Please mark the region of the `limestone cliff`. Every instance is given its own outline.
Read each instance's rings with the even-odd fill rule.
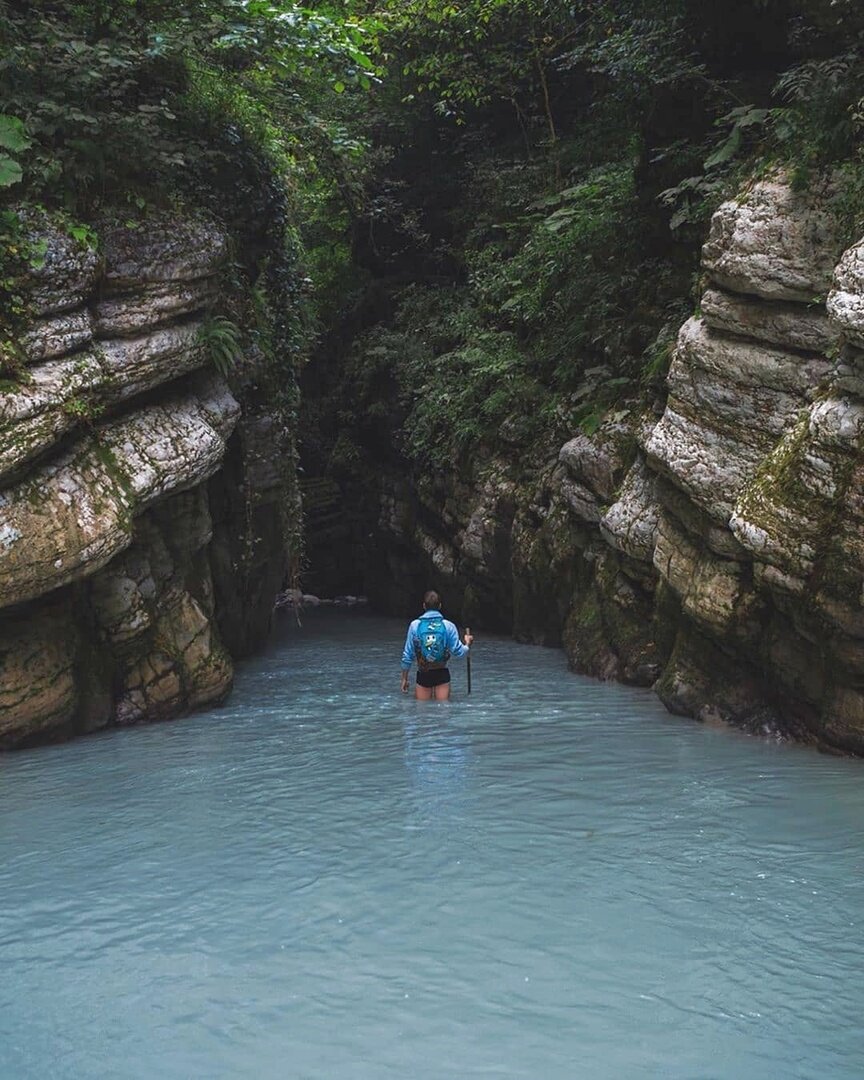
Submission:
[[[31,243],[41,254],[26,276],[28,322],[22,337],[25,366],[15,379],[0,383],[0,746],[7,747],[121,723],[167,717],[222,698],[232,683],[231,657],[255,645],[266,631],[274,596],[284,577],[293,480],[290,434],[277,410],[255,401],[258,358],[246,356],[227,382],[211,364],[202,325],[220,305],[220,277],[227,255],[227,239],[213,222],[155,216],[143,224],[101,224],[99,253],[42,217],[27,220]]]
[[[392,478],[384,483],[380,530],[388,539],[389,563],[376,589],[387,603],[389,582],[408,579],[415,590],[426,579],[442,583],[465,615],[536,641],[564,644],[576,670],[654,687],[671,710],[705,719],[718,718],[759,731],[779,731],[842,750],[864,753],[864,241],[843,253],[836,238],[826,188],[799,194],[779,175],[762,180],[717,212],[702,254],[706,285],[699,312],[680,329],[661,415],[634,399],[591,436],[576,434],[532,481],[507,458],[486,462],[467,483],[429,476],[416,490]]]

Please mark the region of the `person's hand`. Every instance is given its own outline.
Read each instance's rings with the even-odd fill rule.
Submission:
[[[466,632],[463,639],[465,645],[470,647],[474,640],[474,636],[467,632]]]
[[[409,679],[408,672],[403,671],[401,675],[401,693],[407,693],[409,689]]]

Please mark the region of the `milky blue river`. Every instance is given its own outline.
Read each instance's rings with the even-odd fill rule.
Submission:
[[[458,1080],[483,1077],[504,1080],[861,1080],[864,1064],[864,764],[714,729],[669,716],[649,693],[572,676],[561,653],[497,640],[478,641],[474,651],[474,693],[466,698],[464,667],[455,667],[451,703],[416,703],[397,692],[403,624],[357,612],[305,615],[302,631],[284,617],[267,655],[242,666],[228,705],[178,722],[114,732],[0,758],[0,1079],[5,1080]]]

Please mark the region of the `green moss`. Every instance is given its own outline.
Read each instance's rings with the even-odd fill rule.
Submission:
[[[93,423],[104,411],[104,405],[87,398],[79,396],[74,396],[65,400],[62,405],[62,411],[71,418],[87,423]]]
[[[805,413],[761,465],[740,501],[739,512],[745,520],[780,538],[784,547],[800,548],[805,545],[813,551],[811,572],[807,577],[804,601],[817,621],[821,621],[816,604],[817,593],[825,589],[840,597],[860,586],[860,568],[849,565],[849,555],[840,549],[838,540],[847,511],[847,496],[856,470],[864,459],[864,439],[847,447],[829,446],[820,448],[830,462],[833,493],[829,496],[814,492],[807,482],[807,455],[813,450],[809,428],[809,414]]]
[[[809,413],[805,411],[793,427],[761,462],[741,501],[742,513],[757,525],[760,508],[765,507],[768,499],[774,499],[777,494],[794,503],[806,503],[815,498],[802,482],[800,467],[809,435]]]
[[[0,394],[15,394],[23,391],[31,380],[24,379],[22,371],[22,377],[13,379],[11,378],[0,378]]]
[[[134,514],[137,504],[137,498],[130,484],[125,471],[120,465],[112,449],[94,433],[90,443],[93,452],[122,496],[118,507],[121,512],[121,522],[126,529],[131,531]]]

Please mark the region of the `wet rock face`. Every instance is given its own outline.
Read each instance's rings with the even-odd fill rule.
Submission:
[[[672,712],[730,722],[755,732],[778,732],[846,751],[864,754],[864,241],[842,253],[835,237],[827,186],[799,194],[779,175],[760,182],[716,213],[702,257],[709,282],[698,315],[682,326],[670,370],[666,405],[659,419],[632,401],[629,420],[602,427],[595,436],[575,435],[533,480],[510,483],[510,516],[496,518],[489,491],[479,482],[459,495],[452,484],[441,503],[460,524],[487,507],[485,532],[505,530],[510,561],[503,582],[477,542],[439,512],[433,530],[446,558],[427,545],[428,580],[449,582],[471,605],[478,581],[496,582],[499,593],[513,597],[513,630],[523,639],[563,643],[577,670],[653,686]],[[394,530],[400,515],[391,513],[382,531]]]
[[[45,247],[45,259],[28,284],[34,319],[21,340],[27,365],[19,383],[4,382],[0,391],[0,748],[118,724],[165,718],[218,699],[230,688],[233,667],[222,637],[261,638],[284,573],[285,537],[278,524],[250,542],[267,573],[253,567],[250,585],[267,598],[247,608],[233,583],[234,562],[219,555],[246,527],[245,509],[226,504],[225,485],[242,487],[250,499],[268,502],[270,523],[283,521],[284,477],[292,468],[289,432],[261,453],[249,432],[279,427],[278,419],[260,411],[247,419],[231,390],[211,366],[199,332],[206,310],[217,301],[227,239],[210,221],[157,219],[139,227],[101,226],[101,257],[46,222],[28,218],[28,226]],[[212,503],[219,507],[220,546],[215,546]],[[236,608],[220,611],[218,598],[231,594]],[[230,481],[225,474],[226,458],[233,460]]]

